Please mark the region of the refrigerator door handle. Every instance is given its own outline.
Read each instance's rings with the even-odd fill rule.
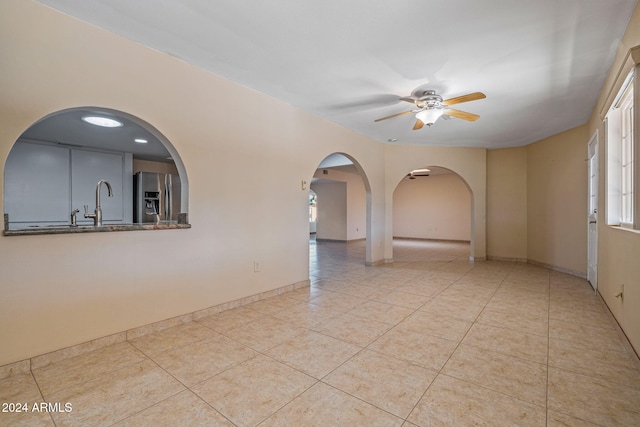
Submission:
[[[169,174],[165,175],[165,187],[164,191],[165,195],[165,218],[164,216],[165,221],[169,222],[171,219],[171,202],[172,204],[171,197],[171,177]]]

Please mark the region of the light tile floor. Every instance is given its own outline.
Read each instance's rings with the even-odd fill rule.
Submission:
[[[640,426],[640,363],[605,306],[584,280],[531,265],[496,261],[468,263],[468,244],[401,240],[394,242],[395,263],[376,267],[364,267],[364,244],[317,243],[311,240],[311,288],[305,288],[68,359],[0,381],[0,401],[7,402],[71,402],[73,410],[68,413],[0,413],[0,425],[114,426],[467,426]]]

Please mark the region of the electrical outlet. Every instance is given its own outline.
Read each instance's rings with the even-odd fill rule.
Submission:
[[[260,272],[261,270],[261,266],[260,262],[256,261],[254,261],[254,272]]]

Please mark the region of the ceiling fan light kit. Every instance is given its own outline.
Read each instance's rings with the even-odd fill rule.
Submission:
[[[469,121],[476,121],[480,116],[478,115],[450,108],[448,106],[480,99],[487,98],[482,92],[476,92],[461,96],[445,100],[433,90],[426,90],[417,96],[401,97],[400,100],[416,105],[418,109],[411,110],[391,115],[375,120],[376,122],[408,114],[415,113],[416,122],[412,130],[421,129],[425,124],[429,127],[435,123],[442,115],[458,118]]]
[[[444,110],[440,108],[434,108],[428,108],[417,112],[415,116],[417,120],[420,120],[424,124],[430,127],[432,125],[443,115]]]

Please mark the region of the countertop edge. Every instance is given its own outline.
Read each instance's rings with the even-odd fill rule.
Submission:
[[[48,234],[78,234],[85,233],[108,232],[134,231],[157,230],[186,229],[190,229],[192,224],[109,224],[98,227],[93,226],[63,227],[36,227],[25,229],[3,230],[3,236],[10,236],[41,235]]]

